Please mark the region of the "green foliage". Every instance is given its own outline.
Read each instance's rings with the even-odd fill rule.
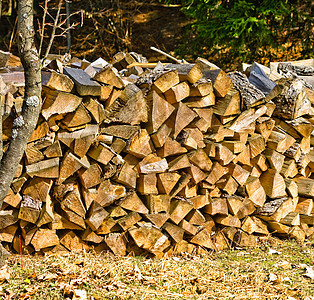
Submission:
[[[298,56],[302,58],[306,58],[313,55],[313,23],[314,9],[311,0],[306,0],[302,1],[298,0],[233,0],[184,0],[180,1],[176,0],[166,0],[165,3],[170,4],[181,4],[184,12],[187,16],[191,18],[191,22],[188,26],[185,41],[180,47],[178,52],[182,55],[191,54],[193,57],[201,55],[209,57],[213,59],[223,59],[223,63],[232,64],[237,60],[244,62],[266,58],[270,60],[279,55],[284,55],[285,57]]]

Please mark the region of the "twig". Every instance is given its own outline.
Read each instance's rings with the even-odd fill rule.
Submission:
[[[52,45],[55,35],[56,30],[58,26],[56,25],[58,25],[58,21],[61,9],[62,1],[63,0],[60,0],[59,3],[57,13],[54,24],[51,35],[49,43],[47,48],[46,51],[44,58],[44,60],[46,59],[49,53],[52,46]]]
[[[8,51],[11,52],[12,43],[15,35],[15,33],[14,33],[16,28],[18,17],[16,17],[14,25],[10,39],[9,47]]]
[[[165,52],[154,47],[150,47],[150,49],[159,53],[166,56],[167,57],[171,59],[177,63],[180,64],[185,63],[181,60],[179,60]]]
[[[41,34],[40,32],[41,37],[39,49],[39,58],[41,55],[41,53],[44,36],[45,24],[46,17],[48,10],[48,1],[50,0],[45,0],[44,14],[43,16],[42,27]]]

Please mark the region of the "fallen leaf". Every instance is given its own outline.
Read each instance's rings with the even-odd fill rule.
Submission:
[[[134,268],[135,274],[136,274],[139,281],[142,281],[144,277],[143,276],[141,272],[140,271],[139,267],[138,267],[136,264]]]
[[[279,254],[277,255],[281,254],[281,252],[274,249],[269,248],[268,254],[272,254],[270,255],[275,254]]]
[[[87,292],[84,290],[75,289],[74,292],[72,300],[87,300]]]
[[[288,270],[288,269],[292,269],[292,266],[290,262],[286,261],[281,261],[276,264],[274,265],[277,267],[278,267]]]
[[[310,266],[306,266],[306,274],[305,272],[304,276],[309,278],[313,280],[314,278],[314,267]]]
[[[57,276],[59,275],[55,274],[48,272],[47,272],[43,274],[37,276],[37,280],[42,281],[46,281],[53,280],[59,277]]]
[[[10,273],[9,269],[7,265],[4,265],[4,266],[0,268],[0,282],[5,281],[10,279]]]
[[[274,273],[270,273],[269,276],[269,281],[271,281],[273,283],[280,283],[281,281],[279,277],[275,274]]]

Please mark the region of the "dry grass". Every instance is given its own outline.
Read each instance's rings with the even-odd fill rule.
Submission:
[[[52,255],[45,257],[23,257],[23,267],[22,269],[20,256],[12,256],[9,261],[9,266],[11,270],[11,278],[2,284],[2,299],[63,299],[67,298],[72,299],[71,291],[74,289],[87,290],[88,299],[290,299],[314,299],[314,281],[303,276],[305,272],[301,264],[313,266],[314,262],[314,248],[312,244],[300,245],[293,241],[271,242],[254,249],[227,251],[199,256],[185,255],[160,259],[148,259],[141,257],[130,257],[118,258],[109,254],[97,255],[90,253],[82,253],[75,255]],[[280,254],[269,254],[269,248],[282,252]]]

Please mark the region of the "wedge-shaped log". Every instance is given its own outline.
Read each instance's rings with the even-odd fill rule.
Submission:
[[[182,219],[193,209],[193,207],[192,203],[185,200],[175,200],[171,202],[170,211],[170,218],[174,223],[179,224]]]
[[[153,91],[147,95],[147,102],[150,109],[149,114],[149,118],[148,122],[147,127],[148,132],[152,133],[157,131],[164,122],[168,119],[175,109],[172,105],[168,103],[165,99],[156,92],[154,91]]]
[[[241,101],[240,99],[240,95],[238,91],[234,89],[231,89],[226,95],[225,97],[221,98],[217,98],[214,108],[214,113],[221,116],[226,116],[235,115],[241,113],[240,106]]]
[[[190,153],[188,157],[189,157],[190,162],[192,163],[201,169],[205,171],[210,171],[212,166],[212,162],[209,158],[206,153],[203,149],[199,149],[194,152]]]
[[[34,176],[46,178],[58,178],[59,176],[59,158],[51,158],[53,159],[44,160],[31,165],[26,166],[26,172],[29,176],[34,177]]]
[[[204,70],[203,73],[204,77],[211,80],[212,81],[215,94],[218,97],[225,97],[228,92],[232,89],[233,85],[233,84],[230,78],[223,70],[219,69],[216,69],[212,70]]]
[[[262,186],[268,197],[273,198],[280,198],[286,196],[286,187],[285,182],[283,178],[277,171],[272,169],[269,169],[261,175],[260,180]]]
[[[5,210],[0,211],[0,229],[2,229],[14,224],[18,221],[17,214],[16,210]]]
[[[105,84],[111,85],[119,89],[121,89],[125,87],[123,80],[119,74],[116,68],[115,68],[111,65],[109,64],[97,72],[93,78],[95,80]]]
[[[260,219],[256,217],[252,216],[248,216],[244,221],[241,227],[241,229],[249,234],[256,233],[266,235],[269,233],[267,228],[267,224]]]
[[[168,194],[168,196],[176,184],[179,180],[181,176],[177,173],[173,173],[169,172],[170,173],[161,173],[157,175],[157,182],[158,192],[161,194]]]
[[[50,71],[43,71],[41,72],[42,78],[42,85],[46,86],[51,89],[67,92],[72,92],[72,91],[74,87],[74,82],[66,75],[58,73],[57,72],[53,70],[48,70]]]
[[[42,153],[48,158],[61,157],[62,155],[62,151],[61,146],[59,140],[57,140]]]
[[[172,172],[181,169],[190,167],[191,164],[187,155],[185,154],[182,155],[174,159],[168,163],[169,168],[169,172]]]
[[[169,213],[170,211],[170,196],[168,195],[158,194],[160,195],[147,195],[146,198],[146,206],[148,207],[150,215],[151,214],[157,214],[163,212]]]
[[[214,198],[212,199],[211,199],[209,204],[204,207],[203,207],[202,211],[208,214],[213,215],[219,214],[222,215],[228,215],[228,208],[226,198]]]
[[[148,208],[146,207],[135,191],[130,191],[125,197],[119,201],[119,205],[123,208],[131,211],[136,212],[143,214],[148,214],[149,212]]]
[[[117,222],[121,228],[125,231],[127,230],[135,224],[141,220],[141,216],[136,212],[132,212],[119,219],[118,220]]]
[[[151,134],[151,138],[153,142],[155,147],[158,148],[162,147],[165,144],[166,140],[169,136],[172,130],[165,122],[155,133]]]
[[[64,157],[64,158],[61,163],[60,170],[60,174],[58,180],[57,179],[58,184],[62,183],[63,182],[81,168],[84,167],[84,168],[88,168],[88,167],[84,161],[78,158],[70,152],[68,152]]]
[[[174,125],[174,132],[173,134],[175,139],[177,137],[179,133],[197,117],[197,115],[194,111],[184,104],[185,103],[180,102],[178,105],[175,116]]]
[[[184,147],[182,147],[180,143],[173,139],[169,137],[165,139],[164,144],[161,148],[157,150],[157,154],[161,157],[165,157],[174,155],[186,153],[187,151],[188,150]]]
[[[95,145],[91,147],[87,154],[92,158],[101,163],[104,165],[107,165],[115,155],[107,145],[103,143],[99,143],[99,145],[97,146]]]
[[[164,94],[166,98],[167,102],[171,103],[171,104],[179,102],[190,96],[190,88],[187,82],[184,81],[172,87],[167,91]]]
[[[313,199],[299,198],[298,204],[296,205],[295,212],[298,212],[299,214],[306,215],[310,215],[313,209]]]
[[[167,71],[160,74],[154,82],[152,86],[152,89],[157,91],[159,93],[163,93],[170,89],[172,87],[176,85],[180,82],[178,72],[175,70],[169,70],[171,71]]]
[[[134,227],[129,229],[129,233],[135,242],[138,247],[142,248],[151,252],[154,254],[157,254],[163,252],[166,248],[170,246],[170,242],[168,238],[162,233],[163,232],[152,225],[154,224],[149,223],[145,223],[139,228]]]
[[[192,85],[190,87],[190,96],[205,96],[213,92],[213,87],[212,82],[208,79],[202,78],[196,82]]]
[[[145,195],[154,194],[158,194],[157,183],[157,178],[156,174],[152,173],[150,174],[141,174],[137,180],[137,189],[140,194]]]
[[[44,95],[46,98],[43,105],[41,113],[46,120],[51,116],[55,114],[60,114],[69,113],[75,111],[82,101],[82,98],[79,97],[72,94],[59,91],[47,89],[44,90]]]
[[[137,174],[134,170],[132,165],[125,161],[120,171],[114,178],[114,180],[128,187],[132,188],[136,188]]]
[[[250,176],[247,181],[245,185],[247,194],[248,194],[249,198],[254,204],[254,205],[258,207],[262,207],[266,200],[266,194],[264,189],[260,182],[259,178],[251,176]]]
[[[145,130],[147,129],[143,129],[136,135],[135,135],[131,141],[128,151],[131,154],[139,158],[143,158],[145,157],[154,151],[154,148],[147,131]]]
[[[76,127],[87,124],[87,123],[91,122],[91,117],[88,112],[84,105],[80,104],[77,109],[73,112],[66,115],[66,116],[62,121],[63,124],[70,128],[72,127]]]
[[[86,189],[88,189],[97,185],[102,181],[102,170],[98,164],[96,163],[91,163],[90,167],[88,169],[84,169],[84,168],[78,171],[79,176],[82,184]]]
[[[105,241],[108,246],[113,253],[118,256],[125,256],[126,254],[127,239],[126,238],[124,234],[118,233],[110,233],[105,237]]]
[[[34,246],[35,250],[35,251],[39,251],[44,248],[50,247],[59,244],[59,238],[57,234],[56,235],[56,230],[45,229],[41,229],[41,227],[34,235],[31,241],[31,244]]]
[[[210,232],[205,228],[202,230],[193,237],[190,241],[191,243],[199,245],[209,249],[215,250],[215,246],[212,241],[211,238]]]
[[[275,150],[280,153],[283,153],[291,147],[296,141],[294,138],[287,134],[280,133],[275,131],[273,131],[270,135],[268,140],[267,143],[268,148]]]
[[[226,215],[228,216],[218,216],[214,217],[215,222],[222,225],[232,227],[239,228],[241,227],[241,223],[238,217],[230,215]]]
[[[113,184],[110,180],[104,180],[100,185],[98,189],[98,201],[97,201],[101,206],[105,207],[111,204],[117,200],[121,198],[126,196],[126,190],[124,186],[122,185]]]
[[[163,226],[162,228],[170,235],[173,240],[177,243],[181,242],[183,239],[184,233],[184,229],[172,223],[168,222],[166,222]]]

